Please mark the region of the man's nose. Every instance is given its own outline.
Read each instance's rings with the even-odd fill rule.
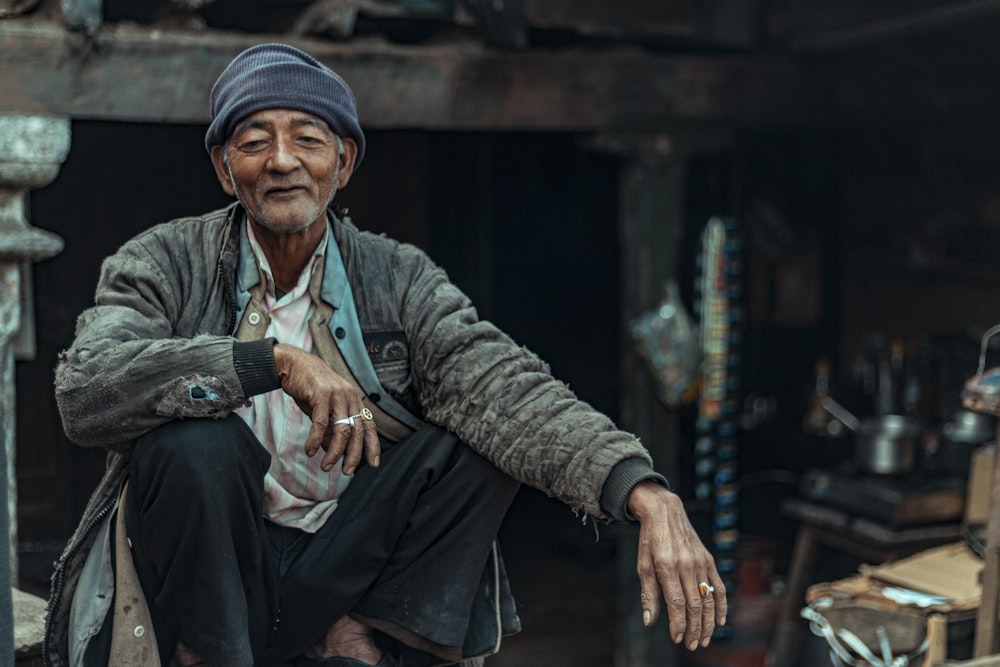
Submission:
[[[298,157],[295,151],[292,140],[279,137],[274,142],[271,155],[269,161],[270,168],[279,171],[288,171],[297,167],[299,163]]]

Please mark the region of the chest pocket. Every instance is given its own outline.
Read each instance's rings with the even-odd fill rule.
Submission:
[[[420,414],[416,398],[413,394],[409,345],[404,333],[400,331],[387,331],[385,332],[371,332],[364,334],[365,347],[382,386],[408,410],[414,414]]]
[[[382,371],[408,371],[409,363],[409,347],[404,332],[399,331],[365,333],[364,337],[365,345],[372,363],[381,376]]]

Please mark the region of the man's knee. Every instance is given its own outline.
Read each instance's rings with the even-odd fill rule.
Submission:
[[[180,420],[169,422],[140,437],[136,442],[132,455],[131,467],[134,476],[141,471],[149,472],[154,470],[177,479],[194,483],[203,475],[216,480],[221,476],[230,476],[242,469],[253,475],[264,474],[270,461],[269,455],[239,416],[233,415],[222,420],[208,419]]]

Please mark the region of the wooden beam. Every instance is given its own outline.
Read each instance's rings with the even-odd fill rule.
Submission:
[[[525,17],[531,27],[562,29],[569,29],[586,34],[597,35],[655,35],[690,38],[696,36],[698,32],[696,3],[691,0],[681,0],[670,2],[659,0],[630,0],[627,10],[623,11],[623,6],[603,0],[524,0]]]
[[[617,130],[654,129],[668,119],[707,120],[780,117],[798,104],[795,69],[787,62],[734,57],[666,56],[628,48],[594,51],[575,50],[512,52],[493,50],[478,44],[398,45],[375,39],[356,39],[349,42],[213,31],[198,33],[106,24],[90,39],[57,24],[33,19],[0,20],[0,109],[57,113],[77,118],[161,122],[202,123],[208,120],[208,96],[212,83],[232,57],[245,47],[264,41],[284,40],[310,52],[344,76],[355,92],[363,125],[370,128]]]

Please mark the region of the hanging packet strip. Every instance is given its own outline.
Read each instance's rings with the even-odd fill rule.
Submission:
[[[676,282],[669,279],[665,286],[663,299],[655,308],[637,317],[630,325],[630,332],[638,353],[647,364],[653,377],[657,395],[669,407],[676,407],[684,402],[685,394],[697,378],[701,361],[699,337],[692,319],[684,307]]]

